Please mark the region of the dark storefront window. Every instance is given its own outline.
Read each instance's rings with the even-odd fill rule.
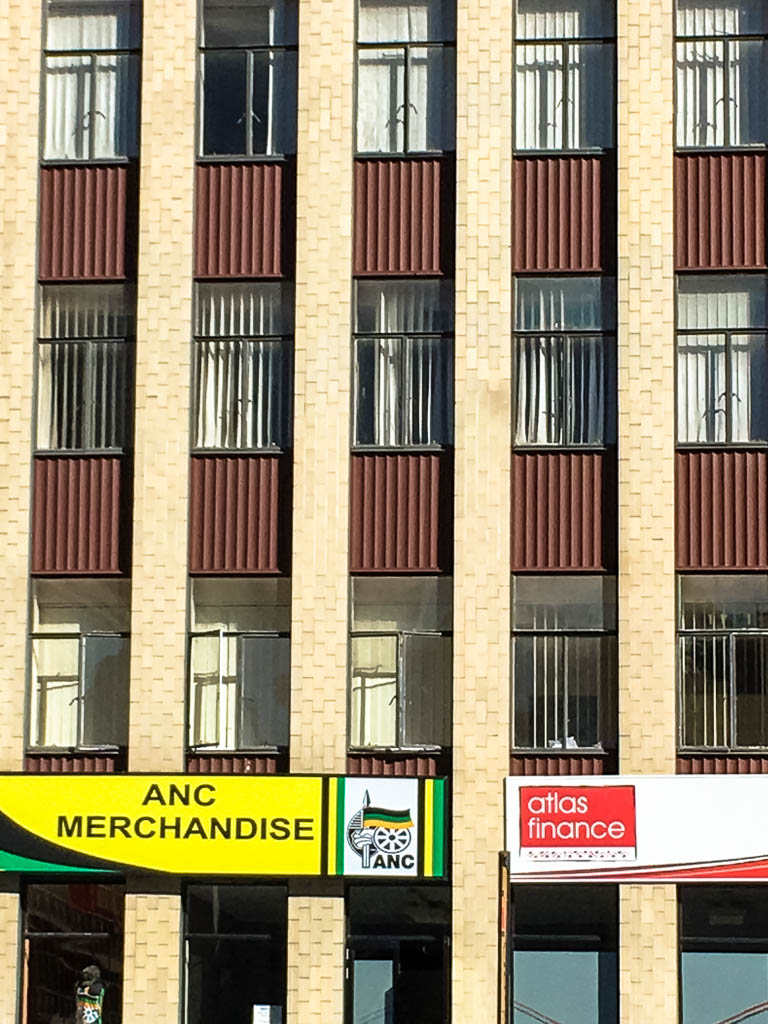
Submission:
[[[680,888],[681,920],[680,996],[682,1024],[720,1024],[724,1022],[748,1021],[752,1024],[768,1024],[768,891],[763,887],[746,886],[738,887],[701,886]]]
[[[447,1024],[449,1017],[450,911],[450,891],[445,887],[398,886],[385,891],[379,886],[353,886],[348,894],[347,985],[346,1024]]]
[[[510,1016],[511,1024],[529,1024],[533,1021],[564,1022],[568,1024],[618,1024],[617,946],[618,917],[616,888],[612,886],[541,886],[515,887],[513,891],[512,1009]]]
[[[102,1024],[120,1024],[122,1017],[123,936],[124,926],[124,889],[121,885],[87,884],[27,885],[24,896],[25,985],[22,1024],[70,1024],[76,1019],[76,990],[85,967],[97,967],[103,985]]]
[[[186,895],[186,1024],[249,1024],[266,1019],[275,1024],[285,1018],[287,919],[287,893],[285,888],[277,886],[201,885],[187,887]]]

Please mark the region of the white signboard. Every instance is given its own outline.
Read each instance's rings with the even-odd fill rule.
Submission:
[[[510,879],[514,882],[699,882],[768,881],[768,776],[627,776],[551,779],[543,777],[507,778],[505,795],[506,847],[510,860]]]
[[[418,875],[419,833],[419,795],[418,780],[391,779],[371,777],[349,778],[345,780],[342,824],[344,851],[344,874],[380,877],[413,876]]]

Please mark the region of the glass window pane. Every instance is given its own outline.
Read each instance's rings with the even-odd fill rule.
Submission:
[[[33,587],[33,630],[42,633],[128,632],[130,625],[130,580],[77,579],[35,579]]]
[[[203,636],[196,636],[191,638],[191,674],[192,678],[190,700],[190,745],[217,745],[219,741],[219,710],[221,667],[221,649],[222,639],[219,633],[213,633]]]
[[[755,335],[732,335],[730,341],[731,399],[731,441],[768,441],[768,339],[765,334]]]
[[[725,94],[725,46],[721,41],[709,40],[698,40],[691,43],[676,43],[676,142],[678,146],[722,146],[726,143],[724,110]]]
[[[614,47],[607,44],[576,44],[568,46],[567,54],[568,68],[568,129],[564,147],[571,149],[606,148],[613,146],[614,97],[613,91]]]
[[[678,335],[677,344],[677,421],[678,441],[682,443],[702,442],[709,443],[718,443],[727,441],[728,411],[726,374],[726,335],[711,334],[693,335]],[[732,413],[737,416],[742,405],[736,402]]]
[[[684,952],[681,956],[681,986],[682,1024],[702,1024],[710,1022],[737,1020],[748,1020],[750,1024],[768,1024],[768,1008],[744,1015],[746,1011],[768,1001],[768,955],[764,952]]]
[[[452,628],[452,579],[443,577],[352,577],[352,631],[381,632],[400,630],[414,632],[446,632]]]
[[[350,717],[350,745],[355,746],[398,746],[397,727],[397,702],[398,698],[397,675],[397,638],[393,636],[376,637],[353,637],[351,641],[351,694]]]
[[[96,56],[94,67],[94,87],[93,106],[89,118],[93,159],[104,159],[136,156],[138,151],[139,56],[135,55]]]
[[[513,745],[518,748],[540,749],[561,747],[563,739],[563,637],[551,636],[518,636],[514,637],[514,732]]]
[[[680,629],[757,629],[768,628],[768,577],[758,574],[744,575],[680,575]]]
[[[516,281],[516,330],[536,332],[577,330],[581,331],[612,330],[615,326],[615,280],[611,278],[587,277],[553,278],[518,277]]]
[[[697,747],[723,747],[731,744],[730,716],[731,710],[730,685],[730,649],[728,636],[682,636],[681,641],[682,708],[682,742],[684,746]]]
[[[455,35],[455,4],[448,0],[408,0],[401,2],[394,0],[358,0],[358,42],[380,42],[451,41]]]
[[[395,447],[403,444],[404,394],[402,346],[404,339],[396,338],[365,338],[356,340],[355,378],[356,430],[355,443]]]
[[[292,284],[275,283],[220,283],[195,283],[193,332],[196,337],[277,337],[288,336],[293,333],[294,319],[294,301]]]
[[[393,994],[394,990],[393,975],[395,965],[393,959],[368,959],[356,958],[353,962],[353,1024],[374,1024],[378,1021],[385,1022],[392,1019]]]
[[[564,108],[564,50],[562,46],[543,44],[527,44],[516,47],[516,81],[515,85],[516,107],[515,127],[516,137],[515,143],[518,150],[558,150],[563,148]]]
[[[766,276],[756,275],[678,275],[678,328],[687,330],[757,328],[768,326],[766,319]]]
[[[611,630],[616,628],[616,578],[612,576],[513,576],[513,629],[518,630],[555,631],[562,630]]]
[[[356,313],[355,332],[361,334],[390,334],[447,333],[453,331],[453,282],[432,280],[426,281],[367,281],[361,280],[356,283]]]
[[[218,52],[213,51],[202,54],[202,103],[203,107],[202,126],[202,154],[207,155],[248,155],[247,144],[247,71],[248,55],[244,52]]]
[[[39,337],[46,339],[63,339],[130,338],[134,332],[135,310],[135,293],[132,286],[119,284],[86,285],[48,285],[40,287],[40,318]]]
[[[241,713],[240,746],[245,749],[266,746],[287,747],[289,741],[290,657],[290,642],[288,638],[244,636],[240,638],[241,652],[240,684],[241,688]]]
[[[252,133],[250,153],[254,155],[271,155],[294,154],[296,149],[297,73],[297,54],[292,51],[265,51],[254,53],[252,57],[253,90],[252,95],[251,129]]]
[[[452,643],[450,638],[441,636],[409,635],[403,638],[403,681],[404,695],[402,741],[405,745],[433,745],[446,746],[450,745],[451,725]]]
[[[201,45],[206,47],[292,45],[297,44],[297,0],[204,0]]]
[[[691,0],[677,0],[676,11],[676,35],[683,36],[722,35],[761,33],[768,31],[768,10],[763,3],[753,3],[748,0]]]
[[[618,1020],[615,1011],[606,1013],[603,1007],[615,1005],[616,999],[616,987],[617,957],[615,953],[602,953],[595,951],[549,950],[516,950],[513,955],[513,974],[514,996],[513,1024],[529,1024],[536,1020],[566,1021],[570,1024],[593,1024]]]
[[[87,386],[87,344],[69,342],[58,344],[39,344],[38,349],[39,373],[37,446],[44,449],[81,449],[86,447],[86,412],[91,410],[86,406]]]
[[[768,747],[768,636],[740,636],[736,634],[733,639],[735,706],[735,745],[742,747]]]
[[[411,151],[443,151],[453,150],[455,146],[455,52],[452,48],[432,47],[411,47],[408,58],[408,131],[407,148]]]
[[[741,40],[731,42],[728,47],[728,70],[731,104],[730,144],[735,145],[759,144],[768,141],[768,118],[763,91],[768,69],[768,48],[764,40]]]
[[[91,49],[96,50],[116,50],[137,48],[140,44],[141,32],[141,0],[48,0],[46,19],[46,49],[62,51]]]
[[[129,668],[129,642],[127,638],[115,636],[86,636],[84,640],[83,663],[83,728],[82,743],[87,746],[115,745],[124,747],[128,741]]]
[[[397,48],[360,49],[357,58],[357,152],[403,152],[405,147],[405,51]]]
[[[90,156],[91,100],[93,58],[89,56],[73,56],[67,57],[45,57],[45,116],[43,158],[49,160],[77,160],[86,159]]]
[[[34,638],[32,645],[32,666],[33,682],[32,705],[30,711],[30,743],[34,746],[50,746],[73,747],[77,745],[78,700],[79,696],[79,637],[70,638]]]
[[[544,0],[517,0],[516,34],[518,39],[596,38],[612,36],[615,32],[614,4],[609,0]]]
[[[219,630],[236,633],[255,632],[290,632],[290,580],[278,578],[250,579],[226,578],[197,578],[192,581],[193,608],[192,613],[193,631],[204,631]]]

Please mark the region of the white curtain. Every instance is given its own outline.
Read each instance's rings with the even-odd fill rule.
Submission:
[[[287,407],[288,400],[284,345],[279,341],[237,340],[210,340],[195,342],[196,375],[196,418],[195,447],[236,449],[281,447],[286,443]]]
[[[613,5],[605,0],[547,0],[543,3],[539,0],[517,0],[516,35],[518,39],[558,39],[567,38],[610,37],[614,32]]]
[[[717,334],[679,335],[677,349],[678,440],[682,443],[706,442],[711,443],[723,442],[727,439],[726,351],[725,336]]]
[[[192,684],[190,698],[190,742],[191,746],[202,745],[219,745],[220,721],[220,693],[223,674],[223,636],[218,633],[192,637],[191,645]]]
[[[704,277],[683,275],[678,279],[678,302],[677,325],[682,330],[706,330],[752,328],[766,327],[766,286],[763,276],[735,275]]]
[[[194,335],[199,338],[250,337],[279,337],[293,334],[293,297],[292,286],[279,283],[245,284],[215,284],[199,283],[195,288]]]
[[[358,42],[384,43],[425,41],[431,38],[436,38],[434,31],[430,34],[430,26],[434,26],[437,12],[443,0],[426,0],[395,3],[388,0],[360,0],[358,7]]]
[[[612,280],[589,277],[569,278],[518,278],[516,285],[516,329],[523,331],[611,330],[615,320],[615,301],[614,284]]]
[[[131,286],[106,284],[104,285],[42,286],[40,301],[40,337],[48,339],[127,338],[133,334],[135,297]]]
[[[79,687],[79,661],[80,637],[36,637],[33,643],[34,698],[31,709],[30,740],[34,745],[75,747],[78,742],[77,730]]]
[[[427,281],[373,282],[358,281],[355,332],[362,334],[386,334],[439,333],[453,330],[453,282]]]
[[[352,674],[350,741],[353,746],[394,746],[398,745],[397,728],[397,638],[393,636],[354,637],[351,644]]]
[[[560,45],[542,44],[528,44],[516,47],[516,145],[518,149],[531,149],[554,150],[563,148],[563,49]]]

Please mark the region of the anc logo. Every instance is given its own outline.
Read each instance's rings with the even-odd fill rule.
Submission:
[[[361,859],[363,869],[410,869],[414,867],[415,861],[413,854],[407,853],[412,841],[413,822],[410,810],[394,810],[370,805],[370,796],[366,790],[362,808],[354,813],[348,822],[346,832],[348,845]]]

